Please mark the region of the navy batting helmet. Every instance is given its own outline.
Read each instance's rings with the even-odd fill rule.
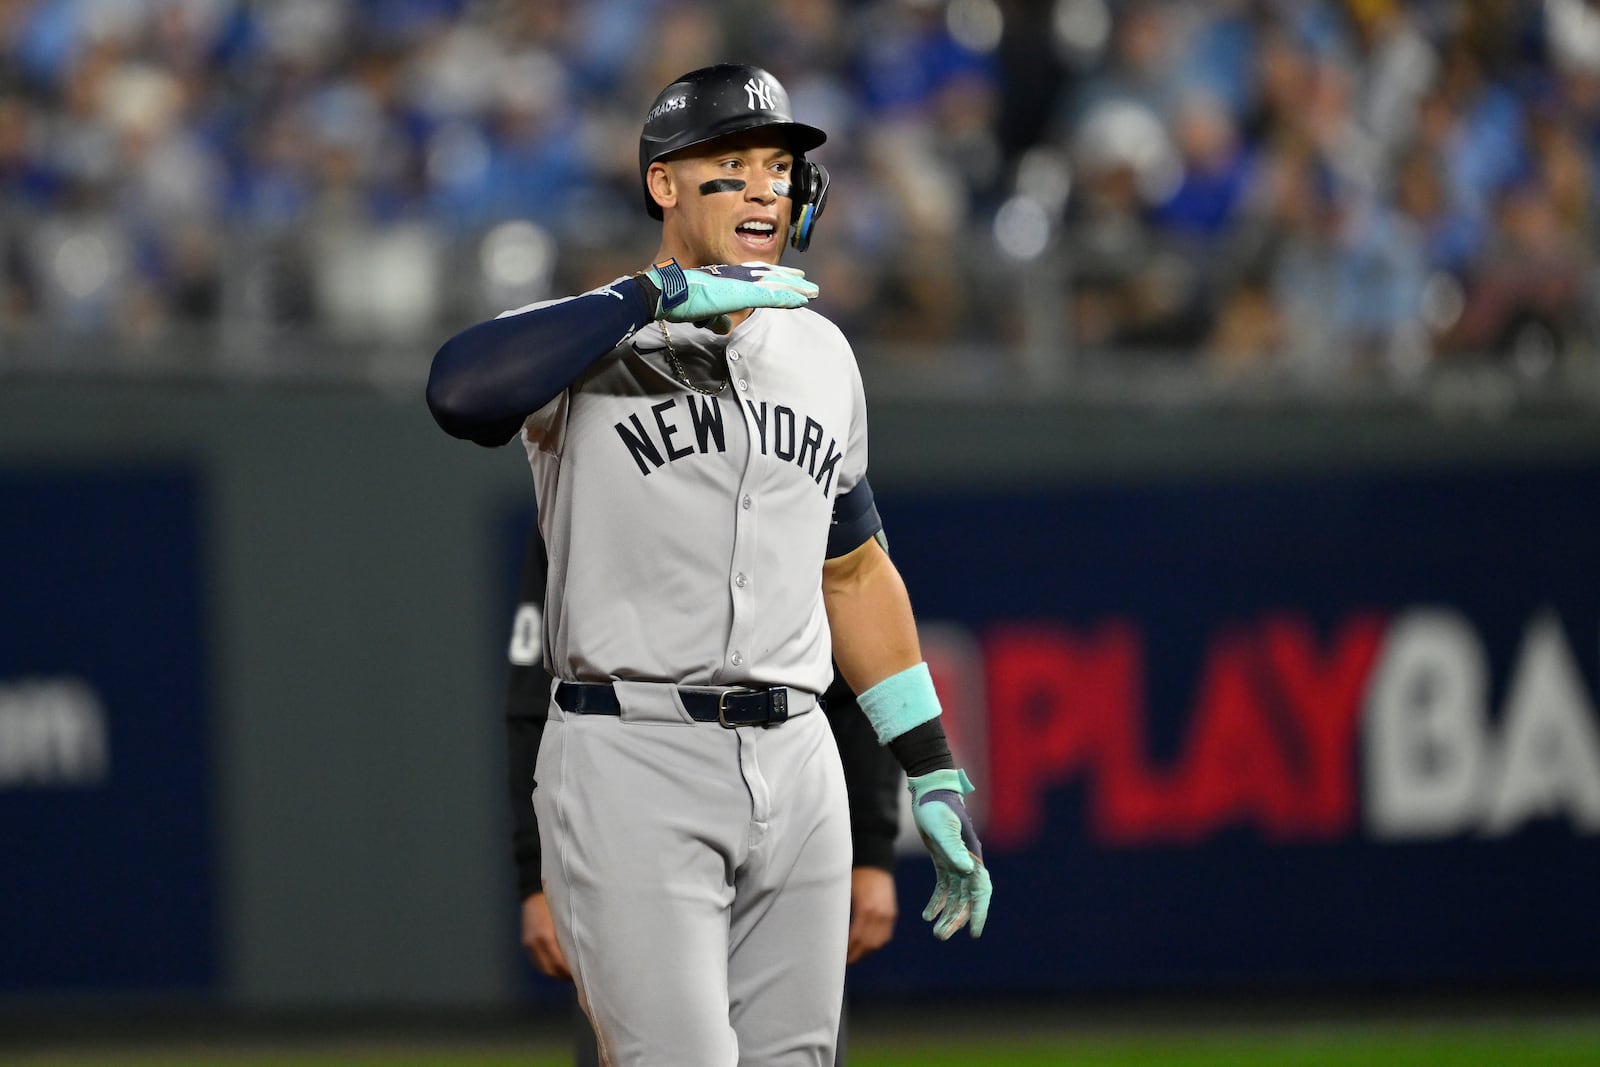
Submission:
[[[825,204],[828,181],[826,170],[804,160],[804,153],[825,143],[826,135],[822,130],[793,120],[787,93],[774,76],[757,66],[720,63],[684,74],[659,93],[646,117],[639,141],[640,176],[647,212],[657,220],[664,215],[650,194],[646,178],[651,164],[674,152],[734,133],[763,128],[783,130],[796,157],[793,193],[794,206],[792,243],[802,251],[809,240],[811,226]]]

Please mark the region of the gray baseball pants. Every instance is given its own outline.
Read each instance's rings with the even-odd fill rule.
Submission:
[[[849,906],[851,847],[845,786],[833,734],[811,698],[792,693],[790,720],[778,727],[729,729],[690,720],[671,685],[620,682],[615,685],[622,715],[568,714],[553,703],[537,763],[534,799],[542,841],[545,886],[560,942],[576,980],[581,1004],[595,1027],[603,1061],[613,1067],[826,1067],[832,1064],[842,999]]]

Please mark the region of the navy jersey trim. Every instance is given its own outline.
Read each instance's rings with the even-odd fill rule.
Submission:
[[[826,552],[826,558],[837,558],[854,550],[881,531],[883,524],[876,508],[872,490],[864,476],[852,489],[836,498]]]

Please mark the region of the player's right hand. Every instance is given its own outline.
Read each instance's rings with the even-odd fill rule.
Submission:
[[[652,303],[656,317],[675,322],[707,323],[718,332],[726,332],[725,315],[743,310],[764,307],[791,309],[801,307],[818,295],[818,287],[806,279],[800,269],[761,262],[735,265],[721,265],[684,269],[673,259],[667,259],[637,276],[645,290],[647,303]]]
[[[542,973],[553,978],[571,981],[572,975],[556,937],[554,924],[545,893],[534,893],[524,899],[522,907],[522,944],[534,966]]]
[[[991,878],[982,861],[982,849],[961,797],[974,790],[964,771],[948,768],[909,778],[914,822],[936,868],[935,891],[921,917],[934,923],[933,934],[944,941],[970,922],[971,937],[980,937],[984,928],[992,890]]]

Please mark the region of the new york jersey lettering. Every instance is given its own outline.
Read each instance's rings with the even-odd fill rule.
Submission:
[[[630,414],[625,421],[615,423],[614,428],[642,474],[647,476],[667,463],[698,454],[727,451],[721,408],[714,399],[700,396],[671,398],[652,405],[649,424],[637,413]],[[680,401],[688,408],[688,425],[686,429],[679,409]]]
[[[821,488],[825,496],[831,493],[832,483],[843,455],[835,437],[828,436],[823,426],[810,416],[804,417],[803,426],[797,436],[797,413],[784,405],[775,405],[769,410],[766,402],[745,401],[756,428],[760,453],[797,465]],[[823,440],[827,441],[824,454]]]
[[[613,425],[618,437],[642,475],[646,476],[670,463],[695,455],[727,452],[726,433],[721,406],[712,397],[694,396],[670,398],[651,405],[647,414],[635,412]],[[798,467],[828,495],[844,453],[837,442],[815,418],[798,414],[787,406],[746,401],[755,429],[755,445],[761,453]]]

